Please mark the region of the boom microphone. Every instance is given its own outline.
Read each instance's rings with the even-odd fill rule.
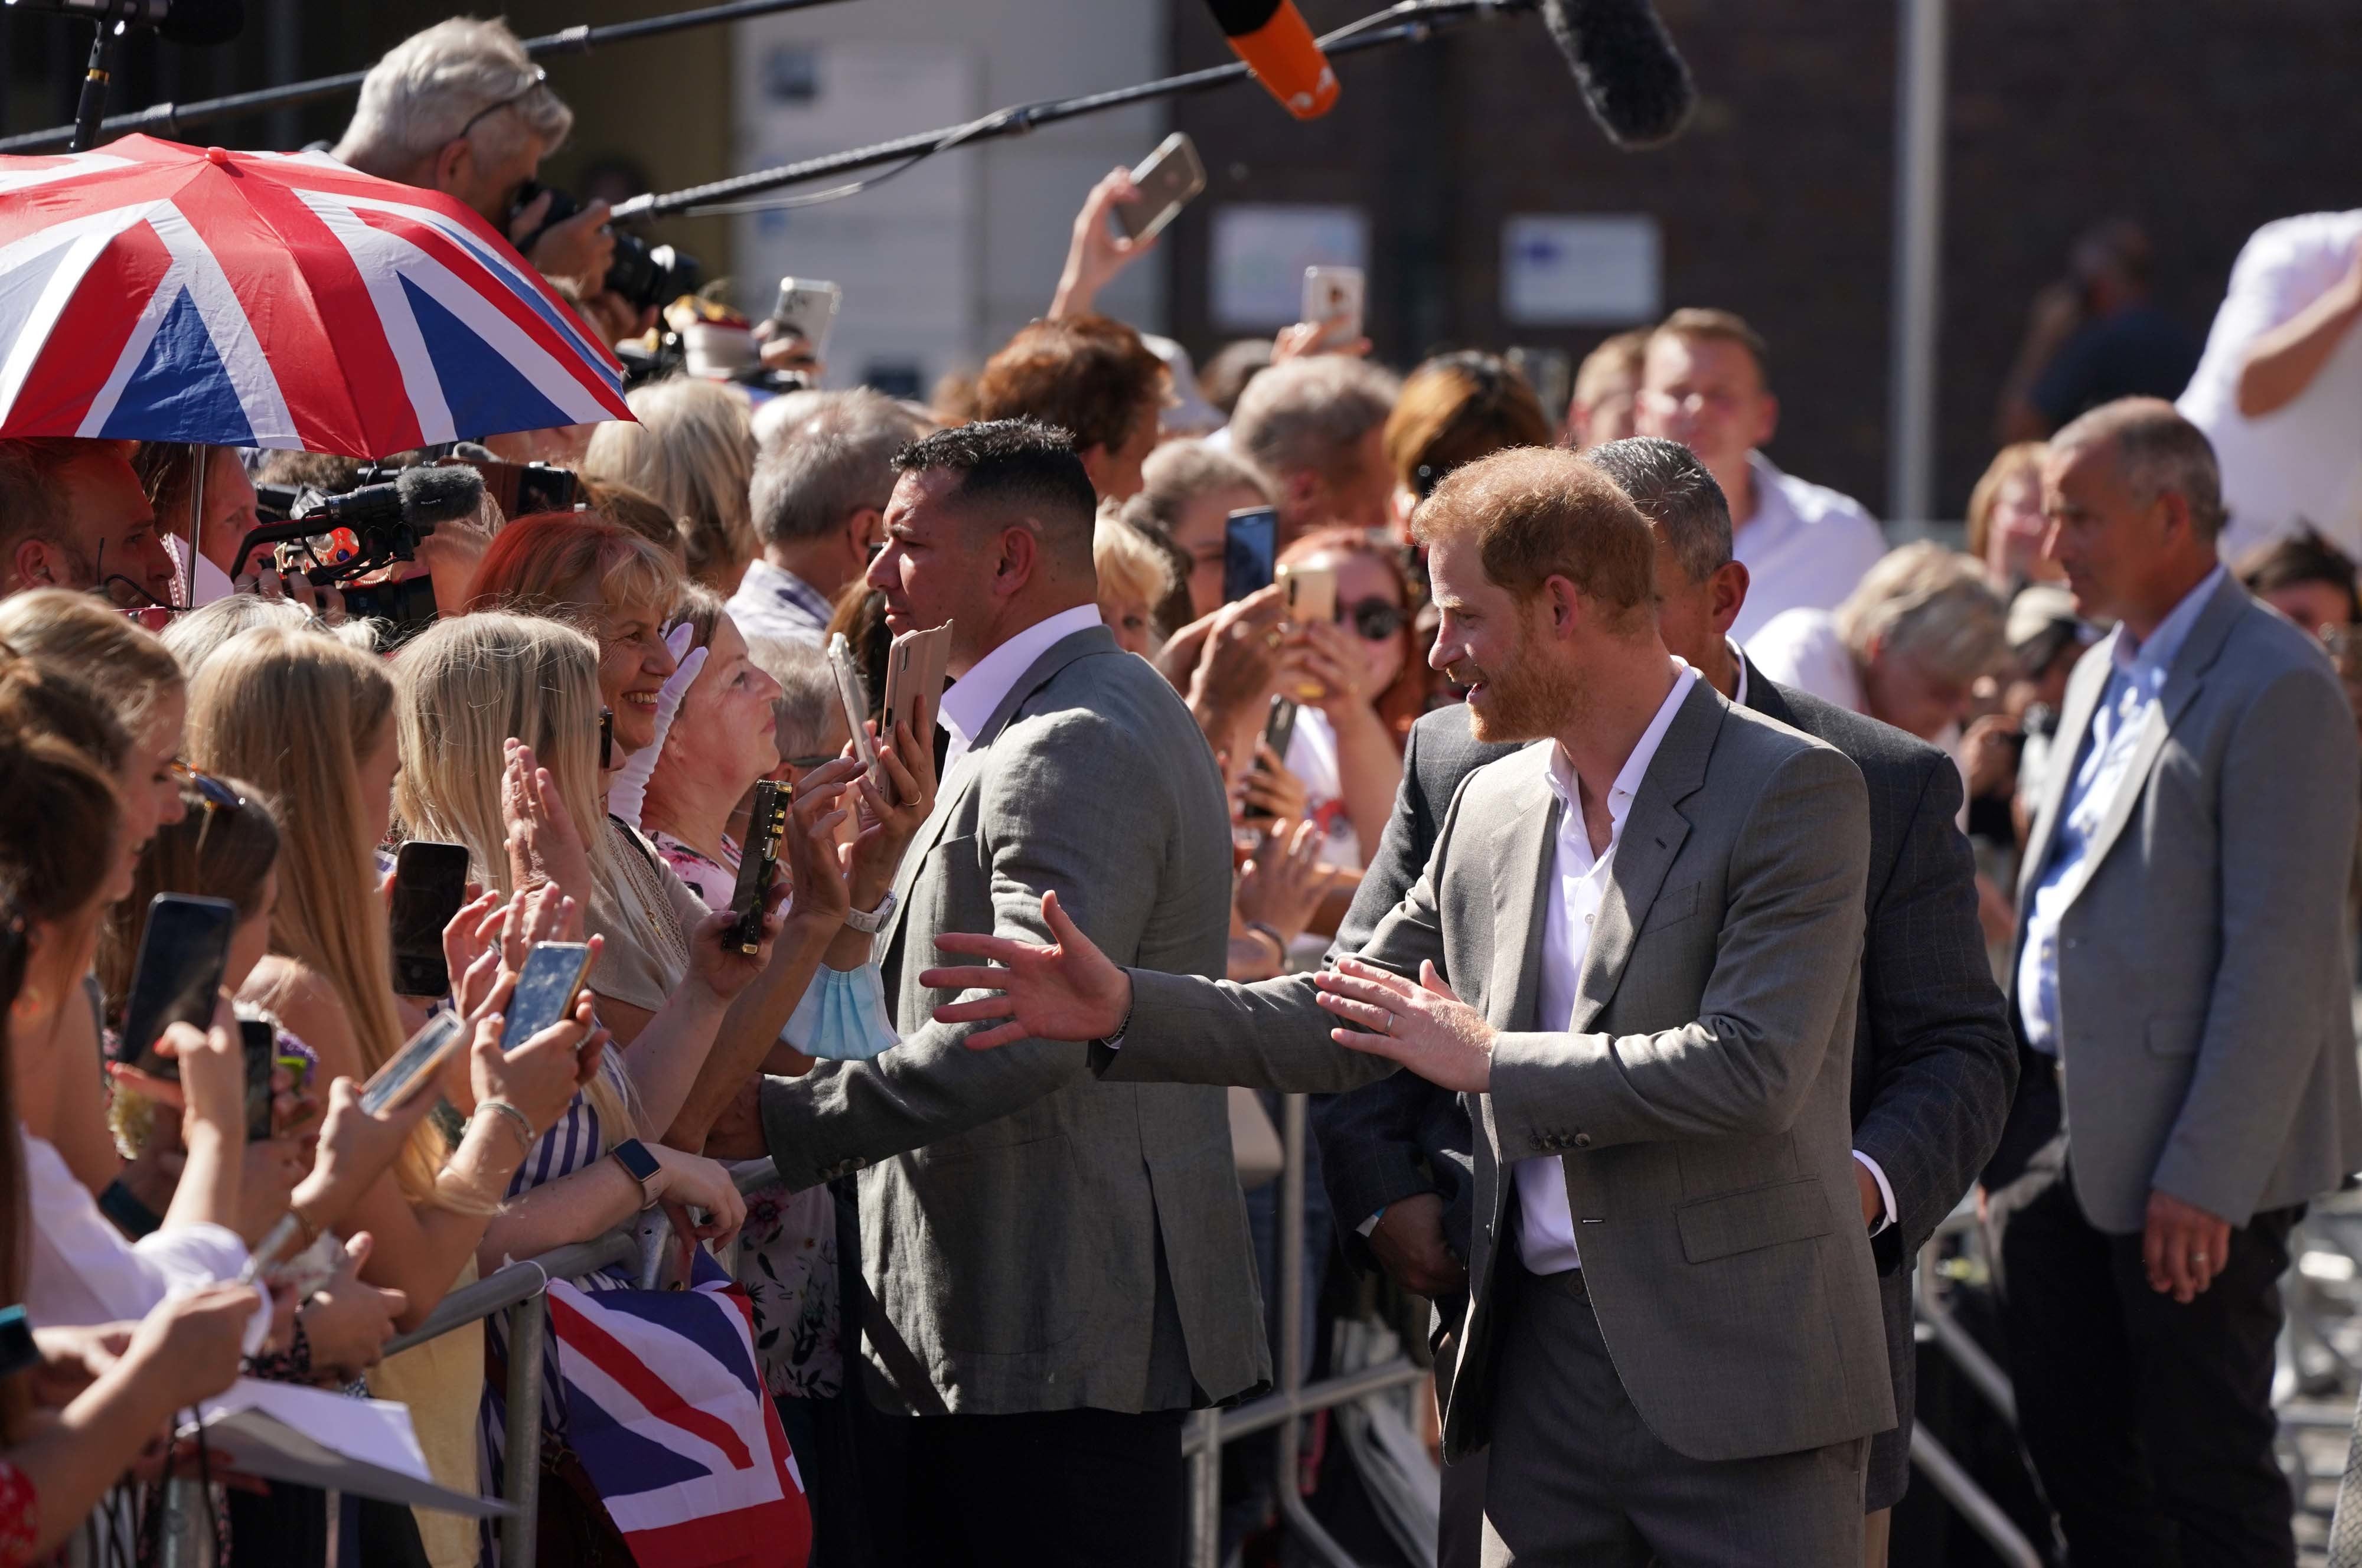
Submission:
[[[226,42],[239,35],[245,21],[243,0],[131,0],[127,6],[118,0],[0,0],[8,10],[39,11],[105,25],[127,9],[128,25],[152,27],[164,40],[200,48]]]
[[[1545,21],[1553,40],[1568,61],[1589,111],[1615,144],[1627,149],[1652,147],[1671,139],[1685,124],[1695,99],[1692,78],[1650,0],[1540,0]]]
[[[304,521],[315,522],[324,519],[333,525],[351,527],[429,525],[471,516],[480,505],[483,492],[482,478],[474,469],[462,465],[414,466],[403,469],[395,480],[326,497]]]
[[[1300,120],[1325,115],[1335,104],[1340,90],[1334,72],[1293,0],[1209,0],[1216,19],[1234,52],[1288,112]]]

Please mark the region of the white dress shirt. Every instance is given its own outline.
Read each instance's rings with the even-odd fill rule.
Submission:
[[[1579,785],[1562,746],[1551,741],[1548,783],[1562,805],[1551,872],[1551,893],[1546,903],[1538,988],[1538,1023],[1547,1029],[1565,1030],[1571,1021],[1592,933],[1612,872],[1613,857],[1635,796],[1680,706],[1698,679],[1694,670],[1676,659],[1677,675],[1671,690],[1621,767],[1608,791],[1609,836],[1606,847],[1595,857],[1584,817]],[[1551,1155],[1518,1160],[1512,1170],[1520,1204],[1519,1250],[1527,1270],[1537,1275],[1558,1273],[1581,1265],[1561,1156]]]
[[[941,700],[940,721],[951,735],[943,764],[942,776],[947,778],[1018,681],[1037,659],[1064,638],[1103,624],[1096,604],[1087,603],[1054,614],[1020,632],[999,646],[944,690]]]
[[[2144,643],[2119,623],[2103,646],[2111,668],[2080,752],[2027,907],[2025,934],[2015,977],[2018,1005],[2028,1045],[2049,1055],[2061,1055],[2063,1023],[2058,996],[2058,933],[2061,921],[2092,869],[2088,859],[2094,837],[2124,789],[2140,785],[2128,775],[2143,730],[2161,721],[2160,696],[2173,663],[2205,607],[2228,573],[2218,565],[2160,622]]]
[[[833,608],[828,597],[793,573],[780,569],[759,556],[750,561],[735,592],[730,597],[726,608],[743,635],[762,635],[816,647],[822,646]]]
[[[2302,519],[2348,555],[2362,553],[2362,329],[2348,332],[2302,393],[2272,414],[2250,420],[2237,411],[2236,386],[2247,352],[2258,337],[2295,316],[2328,291],[2348,269],[2362,235],[2362,210],[2295,215],[2265,225],[2249,238],[2237,259],[2198,367],[2178,403],[2180,413],[2207,434],[2219,461],[2223,499],[2231,515],[2220,543],[2225,559],[2235,559],[2251,547],[2289,535]]]
[[[1746,600],[1729,633],[1743,645],[1772,617],[1793,608],[1832,610],[1850,593],[1864,573],[1886,552],[1886,542],[1878,523],[1860,502],[1838,491],[1786,475],[1758,451],[1749,457],[1757,505],[1752,516],[1734,528],[1733,557],[1749,569],[1750,582]]]
[[[139,1320],[162,1302],[217,1282],[235,1281],[249,1255],[237,1235],[215,1224],[171,1225],[131,1243],[105,1219],[89,1192],[75,1179],[54,1145],[19,1127],[32,1236],[27,1252],[24,1308],[35,1327],[70,1327]],[[247,1355],[258,1353],[268,1334],[272,1310],[264,1296],[243,1338]]]

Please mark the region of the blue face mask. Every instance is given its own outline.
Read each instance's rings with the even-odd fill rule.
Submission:
[[[880,971],[873,963],[851,971],[840,971],[822,966],[783,1029],[781,1037],[797,1050],[820,1059],[849,1061],[870,1060],[900,1042],[889,1021]]]

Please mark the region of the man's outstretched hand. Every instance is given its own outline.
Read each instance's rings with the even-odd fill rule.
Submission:
[[[938,1022],[957,1023],[1005,1021],[965,1038],[971,1049],[988,1049],[1032,1038],[1089,1043],[1117,1033],[1130,1014],[1132,992],[1128,974],[1110,961],[1065,913],[1054,891],[1043,897],[1043,916],[1055,944],[1047,945],[981,933],[944,933],[936,939],[941,953],[983,961],[976,966],[929,968],[919,980],[932,989],[998,993],[938,1006],[933,1014]]]
[[[1489,1085],[1494,1030],[1480,1012],[1459,1000],[1430,962],[1423,962],[1419,984],[1357,958],[1346,957],[1316,977],[1319,1004],[1349,1027],[1331,1029],[1330,1037],[1341,1045],[1384,1056],[1443,1088],[1462,1092],[1485,1092]]]

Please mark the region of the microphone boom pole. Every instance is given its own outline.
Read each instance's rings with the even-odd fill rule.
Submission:
[[[1235,61],[1122,88],[1003,108],[966,123],[668,193],[637,196],[616,205],[611,218],[617,223],[651,219],[739,201],[767,192],[888,164],[913,161],[956,146],[1025,134],[1040,127],[1158,98],[1199,93],[1253,78],[1246,64]],[[1335,56],[1397,43],[1423,41],[1440,30],[1468,22],[1534,10],[1539,0],[1405,0],[1321,39],[1324,52]]]
[[[304,105],[358,90],[366,74],[364,70],[182,105],[166,102],[138,111],[106,117],[96,128],[106,137],[144,131],[177,139],[187,129],[219,119]],[[598,48],[688,28],[836,3],[833,0],[729,0],[725,3],[678,13],[607,25],[576,27],[521,43],[529,59],[588,53]],[[61,126],[0,139],[0,154],[21,154],[65,150],[75,142],[77,126]]]

